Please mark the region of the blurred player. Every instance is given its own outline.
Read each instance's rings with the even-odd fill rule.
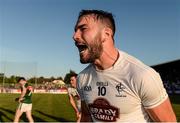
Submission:
[[[80,58],[81,64],[90,63],[78,76],[78,82],[77,87],[82,100],[81,105],[81,113],[82,111],[81,121],[90,121],[92,120],[96,122],[148,122],[152,121],[159,122],[175,122],[176,118],[167,94],[160,77],[158,73],[148,66],[144,64],[140,61],[134,57],[116,48],[114,39],[115,29],[115,24],[113,16],[111,13],[100,10],[82,10],[79,15],[77,22],[75,26],[75,31],[73,37],[76,45],[79,51]]]
[[[25,78],[21,77],[20,79],[19,77],[18,83],[20,84],[21,88],[21,93],[20,97],[15,99],[15,100],[19,102],[18,106],[16,110],[15,119],[14,117],[14,122],[19,122],[19,120],[21,116],[23,113],[24,112],[26,113],[26,117],[27,117],[30,123],[33,123],[34,121],[32,117],[31,110],[32,112],[32,99],[31,101],[32,93],[33,89],[32,86],[29,86]]]
[[[77,77],[77,73],[76,75],[75,73],[71,75],[70,79],[71,87],[68,88],[68,93],[70,101],[71,104],[76,113],[77,118],[77,122],[80,122],[81,114],[81,113],[80,107],[81,109],[80,105],[81,105],[80,97],[77,91],[76,87],[77,81],[76,83],[77,79],[76,81]]]

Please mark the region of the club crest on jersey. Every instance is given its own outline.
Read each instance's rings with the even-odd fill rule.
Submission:
[[[126,88],[122,83],[118,83],[120,84],[116,85],[116,89],[118,93],[117,95],[116,93],[116,97],[126,97],[125,93],[124,95],[123,92],[125,88],[126,90]]]
[[[119,109],[111,105],[110,104],[106,99],[102,98],[97,98],[93,103],[88,105],[91,113],[96,120],[100,121],[111,122],[115,122],[118,117],[119,119]]]

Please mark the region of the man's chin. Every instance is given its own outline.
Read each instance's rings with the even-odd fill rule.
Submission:
[[[82,54],[84,53],[80,54],[80,62],[83,64],[92,63],[93,61],[90,54]]]
[[[83,53],[80,53],[79,57],[80,55],[80,62],[83,64],[87,64],[88,62],[89,64],[88,59],[86,59]]]
[[[82,57],[80,57],[80,62],[83,64],[91,63],[90,59],[86,59]]]
[[[80,62],[83,64],[86,64],[91,62],[81,59],[80,58]]]

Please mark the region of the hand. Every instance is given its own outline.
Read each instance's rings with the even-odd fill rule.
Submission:
[[[76,112],[77,118],[77,123],[80,123],[81,117],[81,112]]]
[[[19,98],[18,103],[19,101],[19,103],[23,101],[23,98]]]
[[[18,102],[19,100],[19,98],[15,98],[15,101]]]

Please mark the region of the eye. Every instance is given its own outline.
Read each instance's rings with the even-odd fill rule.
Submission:
[[[84,27],[83,27],[79,30],[84,31],[88,28]]]

